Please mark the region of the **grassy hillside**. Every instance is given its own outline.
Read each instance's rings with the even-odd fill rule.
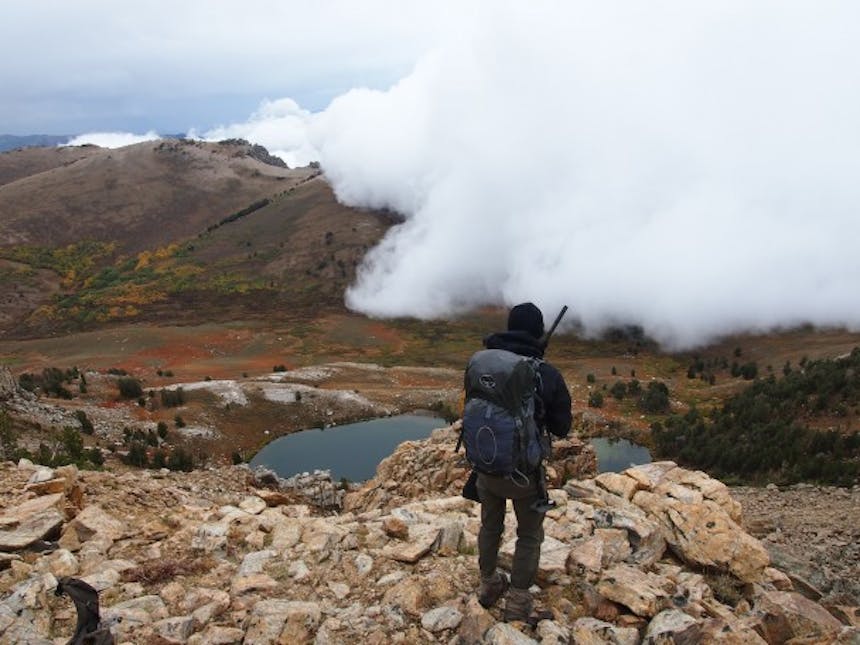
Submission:
[[[287,169],[260,162],[245,143],[210,144],[182,141],[143,143],[118,150],[85,149],[75,161],[44,170],[49,160],[56,162],[67,157],[69,152],[41,151],[43,164],[29,163],[34,173],[0,186],[0,232],[5,243],[0,246],[0,301],[6,305],[0,323],[6,335],[28,336],[67,332],[122,321],[154,320],[186,323],[199,321],[240,319],[288,311],[342,309],[342,294],[364,252],[379,240],[391,222],[384,215],[347,209],[336,202],[329,187],[314,168]],[[0,156],[30,159],[29,150]]]

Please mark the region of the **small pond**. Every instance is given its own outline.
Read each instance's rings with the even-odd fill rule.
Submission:
[[[612,439],[600,437],[588,440],[596,452],[598,463],[598,472],[620,472],[632,466],[652,462],[651,456],[647,448],[623,439]]]
[[[261,449],[250,462],[251,468],[261,465],[271,468],[282,477],[289,477],[295,474],[316,469],[330,470],[334,480],[345,478],[351,481],[362,481],[373,477],[380,461],[391,454],[397,446],[404,441],[427,438],[433,429],[445,427],[449,425],[443,419],[431,416],[415,415],[400,415],[323,429],[307,430],[278,438]]]
[[[373,477],[380,461],[391,454],[402,441],[427,438],[434,429],[449,425],[442,419],[426,415],[401,415],[322,429],[311,429],[278,438],[261,449],[250,462],[251,468],[261,465],[272,469],[282,477],[289,477],[295,474],[316,469],[331,470],[333,480],[345,478],[351,481],[362,481]],[[597,455],[599,472],[619,472],[631,466],[652,462],[648,449],[623,439],[595,438],[589,440]]]

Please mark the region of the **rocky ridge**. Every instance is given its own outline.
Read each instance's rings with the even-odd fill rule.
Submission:
[[[0,641],[62,644],[74,630],[75,616],[69,600],[52,595],[59,577],[77,576],[101,591],[102,619],[122,643],[554,643],[785,642],[804,643],[857,642],[860,636],[858,607],[823,605],[807,597],[785,572],[773,567],[764,544],[741,528],[741,507],[722,483],[665,461],[586,479],[572,479],[550,491],[559,506],[548,514],[535,599],[555,616],[533,627],[500,622],[499,608],[485,610],[476,602],[478,505],[450,492],[463,473],[447,460],[456,440],[454,428],[447,428],[426,441],[402,444],[363,488],[347,495],[345,512],[327,515],[288,492],[264,488],[246,467],[230,467],[184,474],[155,471],[91,472],[68,467],[53,470],[24,462],[0,464]],[[503,566],[509,565],[516,533],[511,513],[502,548]]]

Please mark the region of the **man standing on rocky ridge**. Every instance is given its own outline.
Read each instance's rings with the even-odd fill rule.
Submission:
[[[481,526],[478,538],[480,579],[479,603],[486,608],[492,606],[507,592],[504,613],[505,621],[527,621],[532,613],[532,600],[529,590],[536,576],[544,534],[543,528],[544,512],[534,507],[545,498],[544,472],[542,467],[535,472],[528,473],[527,483],[515,482],[510,478],[478,473],[477,489],[481,504]],[[530,302],[517,305],[509,312],[507,331],[490,335],[484,341],[485,348],[506,350],[522,356],[542,359],[545,349],[543,316],[539,308]],[[568,388],[560,372],[549,363],[541,361],[537,367],[541,383],[535,415],[539,427],[559,437],[566,437],[571,427],[571,400]],[[507,499],[512,499],[517,521],[517,538],[511,571],[510,583],[505,575],[497,570],[498,553],[504,528]]]

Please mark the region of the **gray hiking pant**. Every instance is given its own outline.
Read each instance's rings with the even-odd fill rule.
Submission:
[[[481,526],[478,537],[479,565],[481,576],[486,579],[493,575],[497,566],[499,548],[503,531],[507,499],[512,499],[517,521],[517,538],[511,571],[511,586],[526,590],[532,585],[537,572],[541,545],[544,538],[543,523],[544,515],[529,508],[540,496],[538,492],[536,475],[530,476],[528,486],[519,485],[508,479],[478,473],[477,488],[481,503]]]

